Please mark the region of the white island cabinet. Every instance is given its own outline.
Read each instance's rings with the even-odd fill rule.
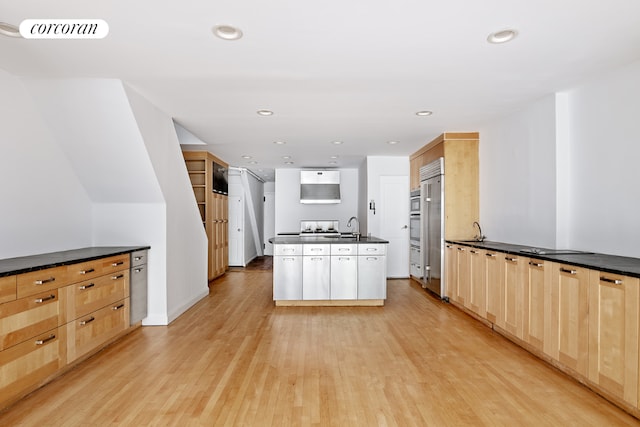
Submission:
[[[315,240],[294,236],[270,238],[274,247],[273,299],[278,306],[295,305],[318,306],[382,306],[386,297],[386,241],[375,237],[368,237],[361,240],[338,238],[319,238]]]
[[[358,299],[373,300],[386,299],[386,244],[362,244],[358,246]]]
[[[302,244],[285,244],[275,246],[274,252],[273,269],[273,294],[274,300],[302,300]]]

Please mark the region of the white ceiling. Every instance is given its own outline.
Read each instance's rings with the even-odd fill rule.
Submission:
[[[476,131],[480,125],[515,110],[540,97],[573,87],[591,76],[640,59],[640,1],[634,0],[484,0],[327,0],[320,2],[299,0],[247,1],[191,0],[114,0],[97,2],[82,0],[30,1],[0,0],[0,21],[17,25],[26,18],[101,18],[109,24],[109,35],[103,40],[29,40],[0,37],[0,68],[19,76],[56,77],[101,77],[122,79],[207,144],[209,150],[233,165],[266,170],[276,167],[356,167],[366,155],[408,155],[444,131]],[[212,26],[219,24],[237,25],[245,34],[240,41],[225,41],[212,36]],[[507,28],[517,29],[520,35],[510,43],[495,46],[486,42],[487,34]],[[274,110],[272,117],[257,116],[258,109]],[[431,117],[416,117],[418,110],[433,110]],[[284,166],[284,156],[291,155],[294,165]],[[338,155],[337,165],[329,165],[331,155]],[[240,156],[251,155],[256,166]],[[339,147],[330,143],[335,140],[345,141]],[[275,140],[287,141],[283,146],[273,144]]]

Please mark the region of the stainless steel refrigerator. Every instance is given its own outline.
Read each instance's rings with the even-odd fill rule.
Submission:
[[[444,287],[444,220],[444,159],[442,157],[420,168],[421,191],[422,201],[421,205],[422,233],[421,244],[422,248],[422,263],[424,270],[424,282],[423,286],[442,298],[446,295]]]

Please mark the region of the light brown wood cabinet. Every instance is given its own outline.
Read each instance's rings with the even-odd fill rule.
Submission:
[[[470,267],[469,282],[469,295],[467,307],[473,312],[482,317],[486,317],[486,271],[485,267],[486,251],[472,248],[469,248]]]
[[[527,274],[525,281],[524,304],[524,324],[523,326],[524,334],[523,340],[538,350],[550,355],[551,315],[551,262],[535,259],[525,259]]]
[[[455,287],[456,293],[454,301],[464,306],[469,306],[469,286],[471,279],[471,260],[469,252],[470,248],[463,246],[456,246],[457,256],[457,284]]]
[[[551,341],[549,349],[552,357],[557,360],[563,365],[586,377],[588,364],[588,313],[589,269],[564,264],[552,263],[551,310]]]
[[[502,254],[502,261],[503,265],[501,279],[501,284],[504,306],[503,304],[501,315],[498,320],[498,325],[513,335],[521,339],[523,338],[523,327],[524,323],[523,314],[524,292],[525,282],[524,278],[525,272],[525,257],[508,254]]]
[[[608,392],[634,406],[640,407],[638,391],[639,347],[638,335],[639,331],[639,279],[592,270],[589,273],[589,362],[588,377],[592,382],[601,386]]]
[[[450,299],[450,301],[457,302],[458,291],[457,287],[459,282],[458,277],[458,245],[449,244],[445,244],[445,255],[446,285],[447,287],[446,292]]]
[[[0,409],[60,374],[76,361],[97,351],[129,329],[129,280],[130,254],[125,254],[99,258],[91,261],[56,267],[0,278],[0,377]]]
[[[198,208],[208,240],[208,279],[212,280],[225,273],[228,267],[228,196],[213,192],[213,163],[229,168],[228,164],[207,151],[184,151],[183,154]]]
[[[492,251],[486,251],[484,254],[485,264],[486,302],[486,317],[489,322],[496,324],[502,317],[504,296],[503,289],[501,285],[502,268],[503,264],[498,257],[499,253]]]
[[[444,157],[445,227],[444,238],[448,240],[460,240],[471,239],[476,233],[473,227],[473,222],[479,219],[479,170],[478,157],[479,135],[476,131],[468,133],[443,133],[410,156],[410,186],[412,191],[420,188],[419,168],[441,157]]]

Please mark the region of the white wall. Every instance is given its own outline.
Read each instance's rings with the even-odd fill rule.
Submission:
[[[91,202],[86,191],[65,154],[43,120],[22,81],[0,70],[0,130],[0,198],[2,205],[0,212],[0,259],[91,246]]]
[[[358,215],[359,188],[358,183],[359,174],[357,169],[340,169],[341,189],[341,203],[324,205],[320,204],[300,204],[300,169],[276,169],[275,180],[275,233],[300,231],[300,220],[339,220],[340,231],[348,231],[346,225],[350,217]]]
[[[489,240],[545,247],[556,247],[556,153],[555,96],[550,95],[531,104],[524,109],[480,128],[479,160],[480,164],[480,221],[483,231]]]
[[[126,92],[141,135],[165,202],[166,216],[162,229],[158,229],[156,233],[147,235],[148,239],[157,240],[165,236],[166,254],[161,264],[166,270],[166,305],[165,318],[148,318],[143,324],[166,324],[171,322],[198,301],[208,295],[207,265],[208,259],[208,241],[201,220],[172,119],[131,88],[127,87]],[[155,221],[151,217],[135,218],[139,221]],[[158,240],[157,248],[160,254],[164,248]],[[155,220],[161,221],[161,213]],[[155,260],[150,255],[150,264]]]
[[[568,195],[571,207],[570,238],[574,248],[627,256],[640,257],[640,189],[640,140],[638,136],[638,120],[640,116],[640,60],[588,82],[568,92],[571,163],[570,176],[571,191]]]

